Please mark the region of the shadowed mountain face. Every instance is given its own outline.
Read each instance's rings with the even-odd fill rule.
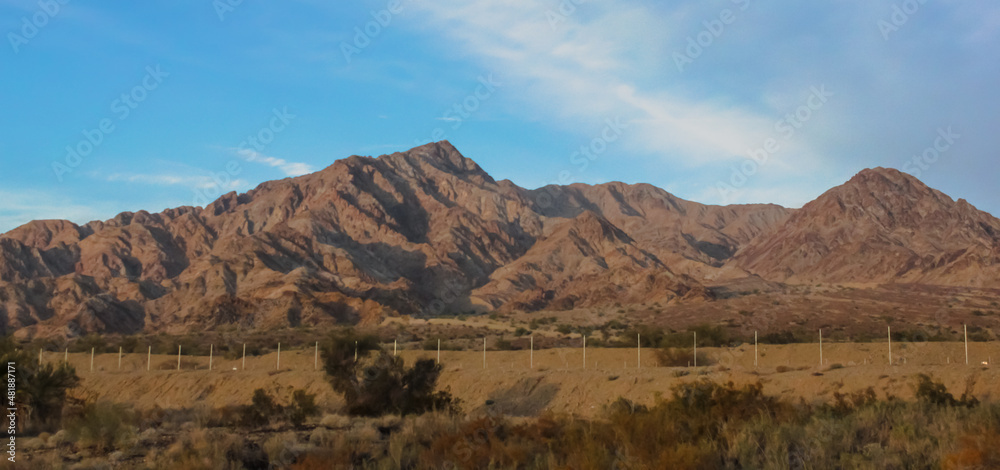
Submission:
[[[311,175],[268,182],[245,194],[229,193],[204,208],[183,207],[158,213],[123,213],[113,219],[79,226],[65,221],[35,221],[0,236],[0,328],[23,335],[77,335],[89,332],[185,331],[230,325],[266,329],[303,324],[371,323],[392,315],[433,315],[453,311],[505,309],[535,310],[637,303],[696,302],[710,300],[704,285],[758,274],[770,280],[849,282],[921,282],[981,286],[997,279],[999,221],[960,200],[956,202],[912,178],[891,170],[869,170],[796,212],[775,205],[709,206],[683,200],[653,186],[616,183],[523,189],[506,180],[498,182],[445,141],[378,158],[352,156]]]

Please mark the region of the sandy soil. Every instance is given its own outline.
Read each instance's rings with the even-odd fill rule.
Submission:
[[[823,344],[823,363],[820,367],[819,344],[760,345],[755,369],[753,344],[734,348],[699,348],[718,364],[700,368],[677,368],[657,367],[654,350],[643,350],[640,369],[636,349],[588,349],[586,369],[581,348],[560,348],[535,351],[532,359],[530,351],[487,351],[484,369],[482,351],[443,351],[440,356],[445,369],[440,383],[463,401],[464,410],[476,412],[488,399],[505,412],[517,416],[531,416],[546,410],[589,416],[597,413],[608,403],[622,397],[641,403],[653,403],[657,394],[669,394],[672,384],[704,378],[741,384],[762,381],[766,393],[809,402],[831,400],[834,392],[849,392],[873,386],[881,397],[888,394],[911,399],[915,374],[924,373],[944,382],[956,396],[965,390],[967,381],[975,380],[974,393],[984,400],[1000,392],[1000,374],[995,366],[982,364],[1000,356],[1000,343],[969,343],[970,365],[966,365],[963,343],[905,343],[893,345],[893,363],[890,367],[886,343],[853,344]],[[71,354],[69,360],[77,369],[83,383],[73,394],[88,399],[105,399],[132,404],[139,409],[247,404],[254,390],[263,387],[281,400],[287,400],[293,389],[302,388],[316,395],[320,406],[337,407],[340,401],[325,380],[323,372],[314,370],[314,353],[311,349],[281,352],[279,371],[277,353],[248,358],[245,371],[240,360],[213,359],[213,370],[208,370],[208,357],[183,357],[181,371],[176,371],[177,356],[154,355],[147,373],[145,354],[125,354],[119,371],[117,354],[98,355],[90,372],[90,354]],[[436,358],[436,351],[400,351],[408,363],[418,358]],[[63,354],[47,353],[46,361],[62,361]]]

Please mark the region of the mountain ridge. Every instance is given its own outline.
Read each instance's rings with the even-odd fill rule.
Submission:
[[[567,185],[528,189],[494,178],[445,140],[379,157],[350,156],[312,174],[266,182],[243,194],[227,193],[204,207],[185,206],[154,213],[139,211],[81,225],[59,220],[34,221],[0,235],[0,328],[25,336],[74,336],[91,332],[185,331],[234,325],[251,329],[343,323],[375,323],[386,317],[406,314],[432,316],[448,311],[529,310],[608,306],[617,303],[711,302],[709,285],[755,275],[777,282],[919,282],[982,286],[998,280],[1000,222],[962,200],[955,201],[908,175],[885,168],[866,170],[797,210],[769,204],[714,206],[685,200],[649,184]]]

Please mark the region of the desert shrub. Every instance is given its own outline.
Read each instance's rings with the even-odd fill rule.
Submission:
[[[135,353],[146,352],[146,345],[142,342],[140,337],[135,335],[128,335],[120,338],[118,344],[124,353]]]
[[[528,335],[532,332],[522,327],[518,327],[514,332],[514,336],[519,337],[523,336]]]
[[[915,394],[919,402],[931,405],[940,406],[948,406],[952,407],[961,406],[971,408],[979,405],[979,400],[971,395],[972,382],[969,383],[966,391],[961,397],[961,399],[955,399],[954,397],[941,382],[933,381],[930,377],[925,374],[920,374],[916,377],[918,381]]]
[[[227,469],[238,468],[264,470],[269,468],[269,461],[260,446],[252,441],[238,437],[224,430],[196,428],[178,433],[176,441],[172,444],[157,458],[155,466],[144,466],[144,468],[175,469],[208,469],[223,468]]]
[[[319,415],[319,408],[315,402],[315,394],[307,394],[305,390],[294,390],[292,397],[292,401],[288,411],[289,419],[294,426],[301,427],[308,417]]]
[[[976,342],[987,342],[992,341],[992,334],[990,330],[978,326],[970,325],[967,327],[968,331],[968,337],[969,341]]]
[[[295,461],[297,457],[298,449],[297,450],[298,440],[295,432],[287,432],[273,435],[265,440],[262,446],[263,450],[271,464],[271,468],[276,468],[283,467]]]
[[[457,403],[448,391],[434,391],[442,369],[440,365],[429,359],[417,360],[409,370],[404,365],[402,358],[383,352],[375,341],[356,338],[351,332],[333,334],[323,349],[324,367],[333,389],[344,396],[346,410],[350,415],[369,416],[379,416],[390,413],[405,415],[422,413],[436,409],[457,411]],[[358,345],[358,360],[354,361],[354,346],[356,340]]]
[[[704,324],[700,324],[687,328],[688,332],[697,333],[698,345],[705,347],[717,347],[730,346],[734,340],[725,328],[717,325]]]
[[[86,404],[79,413],[70,417],[66,426],[66,430],[69,437],[84,446],[92,446],[97,448],[98,452],[104,453],[122,446],[134,435],[135,429],[136,415],[125,405],[102,401]]]
[[[627,414],[644,413],[648,411],[648,407],[634,402],[623,397],[620,397],[606,407],[606,412],[613,415],[618,414]]]
[[[663,367],[686,367],[694,364],[694,353],[693,348],[664,347],[656,350],[655,354],[659,365]],[[707,366],[715,364],[704,352],[699,351],[697,362],[698,366]]]
[[[518,349],[512,342],[508,340],[501,337],[495,342],[494,347],[496,350],[505,351],[510,351]]]
[[[819,412],[841,417],[849,415],[860,409],[874,406],[877,402],[876,394],[873,387],[868,387],[867,389],[845,394],[838,392],[834,392],[834,403],[821,405],[818,409]]]
[[[275,402],[274,398],[263,389],[258,388],[254,392],[251,404],[241,406],[239,413],[240,424],[247,427],[254,428],[265,426],[269,424],[273,419],[281,415],[283,407]]]
[[[92,349],[97,353],[111,352],[108,344],[106,340],[103,336],[93,333],[79,338],[71,343],[68,347],[70,352],[85,352],[89,353]]]
[[[15,379],[18,392],[14,401],[28,411],[25,424],[27,428],[42,431],[54,431],[58,426],[64,406],[67,402],[66,391],[77,386],[80,381],[73,367],[61,362],[57,365],[52,363],[38,364],[37,358],[19,348],[11,336],[0,338],[0,364],[13,363],[15,368]]]
[[[798,336],[794,333],[788,330],[784,330],[777,332],[770,332],[761,336],[759,342],[765,344],[790,344],[800,342]]]

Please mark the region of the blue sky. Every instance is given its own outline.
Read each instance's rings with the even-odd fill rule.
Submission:
[[[984,0],[781,2],[730,0],[677,2],[569,0],[423,0],[332,2],[313,0],[180,0],[133,3],[74,0],[0,0],[4,91],[0,96],[0,233],[35,218],[64,218],[79,222],[109,218],[120,212],[203,204],[223,191],[251,189],[261,182],[315,171],[351,154],[375,156],[446,138],[494,176],[531,188],[551,183],[648,182],[687,199],[713,204],[767,202],[797,207],[869,166],[895,167],[915,174],[931,186],[999,215],[997,192],[1000,92],[1000,3]]]

